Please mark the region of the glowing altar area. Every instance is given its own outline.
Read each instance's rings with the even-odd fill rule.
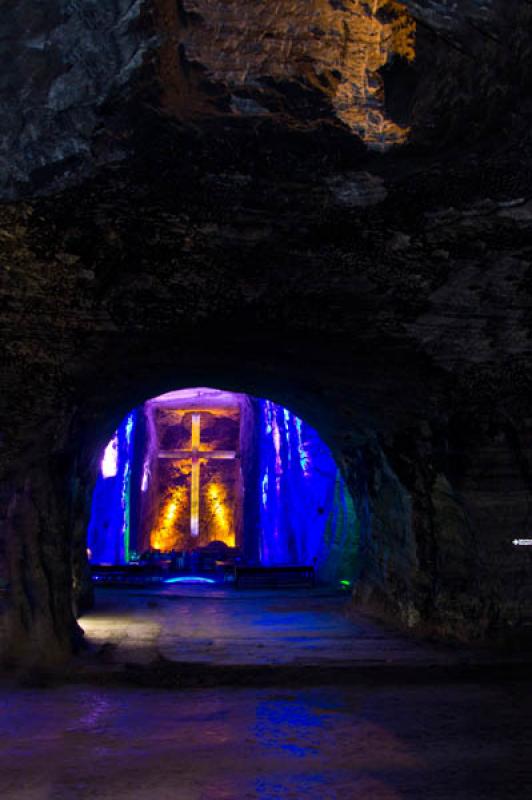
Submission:
[[[287,566],[312,565],[321,580],[352,580],[356,570],[359,530],[353,502],[332,454],[315,430],[292,412],[268,400],[206,388],[197,388],[171,392],[152,399],[126,416],[104,450],[94,494],[88,536],[89,557],[93,565],[123,565],[170,557],[175,569],[188,569],[202,552],[252,566]]]

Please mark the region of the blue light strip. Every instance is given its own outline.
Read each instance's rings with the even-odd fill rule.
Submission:
[[[259,431],[260,493],[260,548],[261,560],[264,565],[289,564],[314,565],[326,580],[350,578],[355,568],[358,533],[354,506],[332,454],[314,429],[287,409],[263,399],[260,403],[258,418],[262,423]]]
[[[137,412],[133,411],[123,420],[113,438],[116,442],[116,469],[114,475],[99,473],[94,490],[88,534],[88,545],[93,563],[119,564],[128,563],[130,554],[130,532],[132,459],[133,455],[133,434]]]

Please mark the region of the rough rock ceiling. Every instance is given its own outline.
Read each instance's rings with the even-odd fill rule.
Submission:
[[[223,114],[230,119],[281,118],[292,127],[308,128],[331,120],[360,136],[369,146],[381,148],[404,141],[410,120],[394,113],[409,104],[404,99],[392,103],[396,91],[383,90],[382,68],[397,54],[409,59],[422,29],[450,43],[452,53],[465,46],[467,63],[481,62],[493,46],[490,17],[491,0],[454,2],[425,0],[280,0],[265,2],[254,0],[63,0],[35,5],[34,0],[5,0],[0,21],[0,42],[10,42],[3,52],[0,79],[0,196],[15,198],[30,187],[50,191],[93,171],[93,167],[127,157],[140,108],[161,110],[179,120]],[[422,85],[421,112],[425,112],[423,98],[427,98],[428,113],[444,101],[447,106],[457,95],[457,81],[463,87],[463,77],[451,69],[445,81],[441,71],[441,57],[432,59],[430,42],[423,58],[415,60]],[[488,68],[479,79],[498,92]],[[471,38],[480,36],[483,44],[475,50]],[[421,119],[422,126],[432,128],[434,121]],[[431,72],[437,69],[439,77],[435,84]]]
[[[232,95],[232,110],[241,114],[268,114],[272,110],[271,85],[280,82],[295,82],[326,96],[336,116],[369,145],[382,148],[404,140],[408,132],[386,117],[384,109],[382,80],[378,71],[396,54],[411,60],[415,53],[415,23],[398,3],[387,0],[345,0],[339,3],[328,0],[285,0],[274,2],[240,2],[236,0],[214,3],[209,0],[183,0],[183,22],[180,26],[179,46],[185,60],[202,68],[209,79],[228,88]]]

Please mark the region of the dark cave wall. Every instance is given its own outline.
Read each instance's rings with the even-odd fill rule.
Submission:
[[[2,660],[8,662],[33,661],[44,664],[53,664],[63,659],[81,641],[81,632],[75,622],[72,599],[72,556],[73,552],[72,521],[60,489],[62,483],[54,474],[57,468],[53,461],[25,473],[23,482],[12,486],[5,524],[5,535],[9,582],[9,604],[6,622],[6,636],[3,642]]]
[[[3,147],[0,153],[0,190],[3,197],[15,197],[27,188],[54,187],[73,177],[85,175],[99,158],[99,148],[105,161],[120,158],[123,153],[120,130],[113,131],[113,113],[104,111],[105,102],[122,102],[128,93],[127,85],[141,65],[145,52],[154,41],[138,28],[142,4],[139,0],[57,0],[36,3],[32,0],[7,0],[2,6],[0,37],[2,43],[0,89],[0,131],[3,138]],[[102,146],[99,141],[104,118],[108,125]]]
[[[513,424],[507,419],[459,417],[446,423],[427,423],[362,449],[371,512],[369,533],[366,538],[360,578],[355,590],[355,598],[370,610],[427,633],[465,641],[504,639],[523,632],[522,626],[530,621],[531,597],[530,569],[532,562],[529,551],[513,546],[511,531],[519,538],[527,538],[518,531],[528,531],[530,523],[530,419]]]
[[[452,577],[456,575],[460,596],[466,598],[470,587],[471,573],[475,576],[479,591],[479,600],[470,600],[468,626],[482,630],[484,626],[493,631],[508,630],[530,619],[531,593],[530,569],[532,565],[531,553],[525,548],[512,545],[513,536],[501,535],[503,531],[515,531],[515,538],[527,538],[530,527],[530,467],[531,449],[529,417],[510,418],[490,413],[479,417],[461,419],[450,436],[451,445],[462,462],[462,469],[447,468],[448,479],[444,482],[440,472],[432,490],[432,501],[436,514],[436,536],[441,545],[441,606],[451,606],[453,599],[447,587],[452,586]],[[453,624],[459,628],[463,608],[455,603]]]
[[[127,410],[162,392],[186,386],[210,385],[270,398],[294,410],[321,433],[342,466],[364,525],[357,601],[403,624],[469,640],[520,628],[530,616],[530,552],[510,545],[512,538],[528,535],[532,319],[531,110],[528,103],[530,5],[515,3],[407,3],[417,16],[418,58],[410,70],[385,79],[390,116],[411,124],[410,144],[377,157],[335,116],[316,85],[293,101],[287,85],[274,84],[280,113],[246,116],[227,107],[228,86],[211,80],[199,60],[188,73],[177,57],[182,18],[170,3],[28,3],[10,0],[0,22],[2,40],[13,42],[15,57],[1,75],[6,108],[1,120],[3,203],[0,207],[0,318],[2,389],[0,396],[0,547],[11,586],[8,653],[59,658],[79,642],[75,610],[83,602],[83,539],[97,454]],[[194,109],[194,120],[185,120],[183,105]]]

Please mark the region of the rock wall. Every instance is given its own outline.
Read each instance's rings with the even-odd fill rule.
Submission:
[[[514,424],[508,419],[462,417],[458,415],[446,424],[423,425],[382,443],[382,450],[374,445],[367,450],[366,462],[370,478],[371,530],[366,542],[366,555],[356,593],[357,599],[368,607],[392,620],[398,616],[406,626],[465,641],[523,636],[531,618],[530,554],[513,545],[509,531],[528,531],[530,524],[530,481],[528,472],[530,460],[529,419]]]
[[[186,0],[182,5],[182,24],[178,45],[184,62],[203,69],[205,78],[230,92],[229,101],[233,113],[253,116],[285,111],[306,120],[315,120],[328,113],[342,121],[355,133],[372,146],[386,147],[406,139],[406,131],[385,117],[380,70],[395,54],[412,61],[415,51],[415,23],[398,4],[384,0],[374,0],[369,4],[357,0],[335,3],[325,0],[295,0],[275,3],[251,2],[243,5],[237,1],[214,4],[208,0]]]
[[[0,197],[15,198],[25,192],[52,191],[92,173],[97,166],[127,158],[135,144],[135,131],[146,114],[155,110],[182,120],[215,117],[263,119],[280,117],[285,124],[306,128],[328,124],[344,126],[371,146],[382,150],[406,140],[413,108],[421,112],[425,128],[435,126],[442,115],[432,113],[452,100],[453,91],[466,80],[468,94],[476,87],[497,98],[502,88],[493,84],[483,66],[486,60],[498,61],[500,54],[489,32],[491,2],[466,3],[459,9],[444,2],[397,2],[393,0],[282,0],[276,3],[199,0],[64,0],[55,1],[7,0],[0,23],[0,41],[4,42],[0,108]],[[517,20],[508,10],[506,24],[525,49],[527,41],[518,35],[526,22],[526,9]],[[411,72],[408,68],[418,50],[418,76],[423,85],[414,101],[410,95]],[[439,72],[436,86],[419,55]],[[391,81],[393,96],[402,96],[399,104],[386,96]],[[463,39],[475,55],[464,53]],[[449,46],[458,65],[449,62]],[[440,48],[442,36],[451,45]]]
[[[71,177],[83,175],[98,158],[98,130],[102,123],[102,107],[127,93],[127,85],[141,65],[151,40],[138,29],[142,0],[62,0],[36,3],[31,0],[8,0],[3,5],[0,23],[0,40],[3,44],[0,102],[0,190],[3,197],[14,197],[28,186],[53,188]],[[106,159],[119,158],[122,152],[119,134],[113,143],[107,138]],[[110,129],[112,125],[111,112],[107,119]]]

